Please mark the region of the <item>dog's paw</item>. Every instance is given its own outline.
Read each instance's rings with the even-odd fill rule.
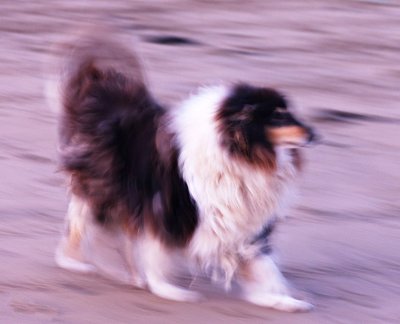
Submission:
[[[163,290],[163,291],[156,289],[158,290],[152,290],[153,293],[158,296],[167,299],[180,302],[198,302],[202,300],[202,295],[198,293],[175,287],[174,288],[174,289]]]
[[[307,302],[300,300],[294,298],[287,295],[268,294],[262,293],[254,293],[250,294],[244,295],[244,299],[251,303],[261,306],[275,309],[288,312],[305,312],[309,311],[313,309],[313,305]]]
[[[182,302],[197,302],[202,300],[202,295],[196,292],[190,291],[167,283],[163,283],[156,286],[152,285],[149,287],[151,292],[156,295],[162,298]]]
[[[91,273],[96,272],[96,267],[90,264],[83,262],[80,261],[65,255],[59,249],[56,253],[55,257],[55,261],[58,266],[64,269],[76,272],[87,273]]]
[[[282,300],[278,302],[273,306],[272,307],[276,309],[288,312],[306,312],[311,311],[314,307],[313,305],[305,301],[304,301],[287,296],[282,298]]]
[[[146,284],[145,280],[143,280],[140,276],[136,274],[137,275],[131,275],[129,280],[129,284],[137,288],[142,289],[146,288]]]
[[[184,289],[179,289],[179,290],[168,296],[166,297],[168,298],[176,301],[187,302],[198,302],[202,300],[203,298],[203,296],[199,293],[191,291]]]

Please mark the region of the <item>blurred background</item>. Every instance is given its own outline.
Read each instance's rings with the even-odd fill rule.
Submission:
[[[344,1],[183,0],[99,1],[65,0],[0,0],[0,323],[168,323],[391,323],[400,323],[400,226],[399,222],[400,156],[399,126],[400,122],[400,2],[396,0]],[[46,66],[50,60],[50,49],[53,44],[71,36],[78,26],[87,23],[113,26],[136,50],[143,62],[149,83],[158,98],[171,105],[184,98],[198,86],[218,82],[244,81],[279,88],[325,139],[321,144],[306,151],[306,164],[300,187],[300,197],[289,213],[289,219],[280,225],[273,241],[285,275],[301,295],[316,305],[314,312],[306,314],[286,314],[250,305],[231,297],[209,293],[208,300],[198,304],[174,303],[95,275],[87,276],[65,272],[54,265],[53,254],[61,232],[66,206],[65,183],[56,166],[56,117],[48,108],[43,94]]]

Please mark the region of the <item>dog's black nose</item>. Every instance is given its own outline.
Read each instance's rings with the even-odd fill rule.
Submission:
[[[312,128],[308,127],[307,129],[308,135],[308,141],[309,145],[311,143],[315,143],[319,142],[321,138],[320,135],[315,132]]]

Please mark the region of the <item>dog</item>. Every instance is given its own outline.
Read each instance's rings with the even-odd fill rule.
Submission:
[[[175,107],[169,108],[159,103],[150,92],[143,75],[140,62],[134,52],[111,37],[84,37],[64,48],[65,57],[61,64],[57,82],[48,87],[51,96],[59,99],[53,104],[59,108],[59,147],[60,165],[70,181],[70,201],[66,219],[67,229],[56,252],[56,261],[59,266],[72,270],[86,272],[93,270],[93,266],[82,258],[81,244],[88,227],[95,224],[105,229],[120,229],[127,238],[126,254],[133,283],[136,287],[146,288],[160,297],[178,301],[195,301],[201,296],[197,293],[174,285],[169,279],[173,254],[179,254],[191,265],[223,281],[228,290],[232,281],[239,283],[243,299],[258,305],[286,311],[306,311],[311,309],[311,304],[292,297],[285,279],[274,262],[265,244],[273,225],[286,205],[301,168],[300,148],[313,140],[314,132],[294,115],[285,97],[275,89],[240,83],[203,87]]]

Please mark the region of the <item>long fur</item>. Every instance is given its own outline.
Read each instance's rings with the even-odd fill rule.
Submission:
[[[136,257],[128,250],[133,279],[136,284],[142,286],[146,283],[151,291],[160,296],[178,300],[194,300],[198,295],[170,284],[167,279],[170,252],[178,252],[187,257],[188,262],[223,279],[228,288],[233,278],[242,284],[244,298],[257,304],[287,310],[306,310],[310,305],[289,296],[284,280],[265,249],[265,238],[277,216],[286,205],[299,169],[299,149],[287,149],[284,144],[292,145],[305,142],[311,138],[311,131],[289,112],[285,98],[273,89],[253,87],[247,84],[223,85],[203,88],[172,110],[154,100],[144,80],[135,54],[116,42],[97,38],[84,38],[68,49],[66,63],[62,65],[58,87],[60,112],[60,159],[62,168],[71,178],[71,206],[67,218],[68,230],[57,252],[58,263],[63,267],[75,266],[71,259],[78,261],[79,240],[85,233],[85,228],[92,220],[107,228],[122,228],[129,238]],[[75,205],[78,200],[80,205],[79,214]]]
[[[274,162],[266,161],[265,165],[255,166],[252,161],[233,156],[230,151],[221,147],[221,122],[218,118],[218,113],[223,102],[230,94],[231,89],[225,86],[218,86],[203,89],[179,107],[174,115],[174,127],[179,131],[177,136],[180,149],[179,163],[183,177],[186,181],[192,196],[198,205],[200,223],[190,244],[191,253],[201,260],[203,265],[222,271],[227,281],[230,281],[241,259],[253,257],[258,248],[252,244],[253,240],[264,226],[273,221],[276,213],[287,204],[286,196],[292,187],[296,172],[290,158],[284,156],[268,157]]]

